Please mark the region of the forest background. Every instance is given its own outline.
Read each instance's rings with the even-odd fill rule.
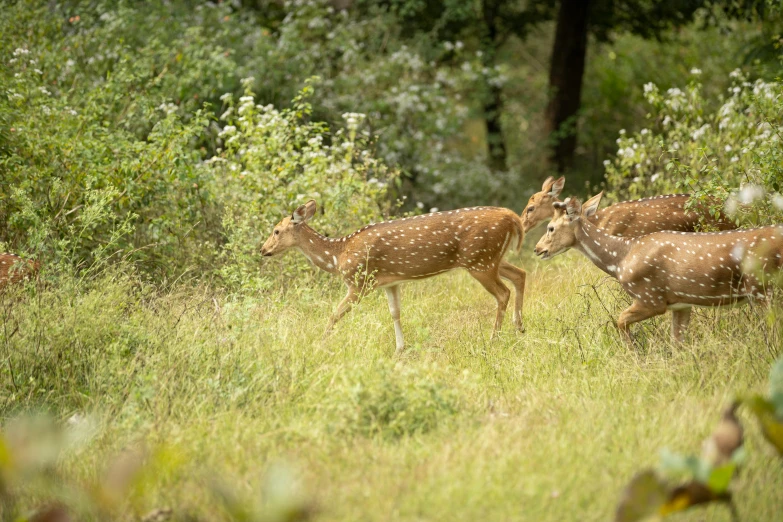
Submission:
[[[178,520],[242,519],[238,500],[262,488],[261,467],[288,485],[289,475],[273,465],[278,455],[306,470],[294,474],[311,492],[284,502],[319,503],[325,519],[414,519],[507,518],[519,515],[515,502],[526,497],[530,520],[606,520],[622,483],[662,445],[691,444],[705,434],[735,389],[758,390],[781,348],[781,315],[776,307],[699,312],[687,349],[671,347],[662,319],[642,328],[636,353],[619,344],[613,322],[626,299],[585,262],[568,257],[539,265],[527,252],[513,261],[528,270],[527,335],[485,342],[490,302],[459,274],[412,286],[404,324],[411,344],[405,369],[390,364],[391,334],[383,303],[369,298],[323,347],[320,331],[342,290],[338,282],[295,255],[260,260],[259,246],[282,215],[313,197],[321,208],[312,226],[334,238],[370,222],[394,216],[486,204],[521,210],[547,176],[566,175],[565,194],[583,197],[605,189],[609,201],[686,191],[745,226],[783,222],[783,11],[778,0],[546,0],[82,1],[10,0],[0,10],[0,248],[42,261],[40,281],[4,293],[0,326],[0,419],[9,434],[19,418],[41,411],[91,430],[82,449],[55,458],[59,484],[89,485],[120,450],[144,440],[152,458],[130,497],[102,510],[45,481],[46,490],[92,519],[139,517],[163,505],[174,505]],[[781,471],[769,466],[763,451],[752,453],[740,486],[749,519],[767,520],[780,510]],[[40,487],[4,490],[11,474],[1,475],[0,490],[19,507],[1,512],[10,520],[45,498]],[[231,494],[201,475],[210,468],[235,488]],[[420,490],[408,487],[400,469],[420,478]],[[614,470],[595,478],[595,468]]]

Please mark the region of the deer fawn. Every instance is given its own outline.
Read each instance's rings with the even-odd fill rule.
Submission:
[[[704,223],[721,230],[730,230],[736,227],[722,216],[715,220],[708,212],[686,211],[684,207],[691,196],[687,194],[672,194],[630,201],[620,202],[599,211],[589,219],[594,225],[612,235],[628,237],[637,237],[654,232],[666,230],[694,232],[703,214]],[[544,221],[552,218],[554,211],[552,204],[560,201],[558,197],[564,187],[565,179],[549,177],[543,184],[541,191],[533,195],[521,215],[525,233],[534,228]]]
[[[0,291],[9,284],[21,282],[36,276],[40,267],[40,263],[36,261],[25,260],[15,254],[5,253],[0,253]]]
[[[341,317],[351,309],[365,291],[380,287],[385,289],[395,329],[397,354],[403,350],[404,344],[400,320],[400,283],[427,278],[458,268],[464,268],[495,297],[498,305],[493,337],[500,328],[511,293],[499,278],[509,279],[516,289],[516,295],[513,322],[519,329],[523,329],[521,314],[526,272],[502,260],[511,245],[520,248],[524,235],[519,217],[511,210],[493,207],[475,207],[435,213],[371,224],[343,238],[326,238],[309,227],[307,222],[316,213],[316,202],[311,199],[277,224],[261,250],[263,256],[272,256],[293,248],[299,249],[313,264],[327,272],[340,275],[349,290],[328,323],[327,334]]]
[[[667,309],[673,310],[672,337],[679,343],[688,326],[692,306],[720,306],[765,298],[770,276],[783,266],[783,226],[771,226],[753,229],[706,233],[692,233],[663,231],[632,239],[609,235],[587,219],[595,214],[603,193],[599,193],[582,205],[573,197],[562,203],[554,203],[555,214],[544,235],[535,247],[536,254],[547,260],[573,247],[583,253],[599,268],[616,279],[633,300],[633,304],[621,313],[617,324],[624,340],[630,344],[629,325],[665,313]]]

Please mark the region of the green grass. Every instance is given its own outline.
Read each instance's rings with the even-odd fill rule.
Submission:
[[[695,312],[688,342],[676,347],[669,340],[669,316],[635,327],[639,345],[633,350],[622,345],[612,323],[627,302],[616,284],[575,253],[544,263],[527,257],[514,261],[529,272],[524,314],[527,333],[516,334],[508,316],[499,340],[489,341],[495,310],[494,299],[464,272],[403,286],[402,319],[408,350],[399,360],[394,358],[394,333],[383,292],[374,292],[340,322],[332,336],[321,342],[322,330],[344,291],[337,279],[318,276],[261,296],[239,296],[185,283],[159,289],[120,272],[91,282],[64,281],[57,287],[17,290],[5,295],[0,326],[0,402],[4,424],[18,414],[45,409],[64,420],[75,413],[95,415],[99,422],[98,435],[59,460],[60,480],[83,484],[96,480],[121,449],[143,444],[155,454],[129,502],[117,509],[138,516],[160,506],[172,507],[175,520],[222,520],[229,514],[212,492],[218,482],[238,497],[255,501],[266,491],[267,509],[276,496],[264,483],[279,480],[280,468],[289,470],[301,495],[316,506],[317,521],[460,520],[610,521],[622,488],[637,470],[656,464],[662,447],[695,454],[735,392],[765,391],[769,367],[780,351],[783,322],[775,310],[745,307]],[[733,488],[742,521],[772,521],[783,512],[783,468],[744,411],[748,459]],[[729,520],[728,511],[718,505],[677,516],[677,520]],[[21,506],[33,507],[42,497],[21,489]]]

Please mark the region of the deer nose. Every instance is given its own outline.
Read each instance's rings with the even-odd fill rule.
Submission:
[[[536,246],[534,250],[535,254],[538,256],[544,255],[549,251]]]

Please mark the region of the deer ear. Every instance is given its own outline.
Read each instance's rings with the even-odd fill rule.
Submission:
[[[560,194],[564,187],[565,181],[564,175],[559,178],[553,182],[548,193],[551,196],[556,198]]]
[[[554,177],[550,176],[546,178],[546,179],[543,183],[542,188],[542,192],[549,192],[552,188],[552,186],[555,180]]]
[[[603,190],[601,192],[594,196],[584,203],[582,207],[582,214],[586,217],[590,217],[594,215],[597,211],[603,194]]]
[[[574,222],[580,219],[582,206],[578,200],[574,198],[569,198],[564,202],[565,210],[570,222]]]
[[[296,224],[303,223],[312,218],[316,211],[317,207],[315,200],[311,200],[297,208],[292,214],[292,222]]]

